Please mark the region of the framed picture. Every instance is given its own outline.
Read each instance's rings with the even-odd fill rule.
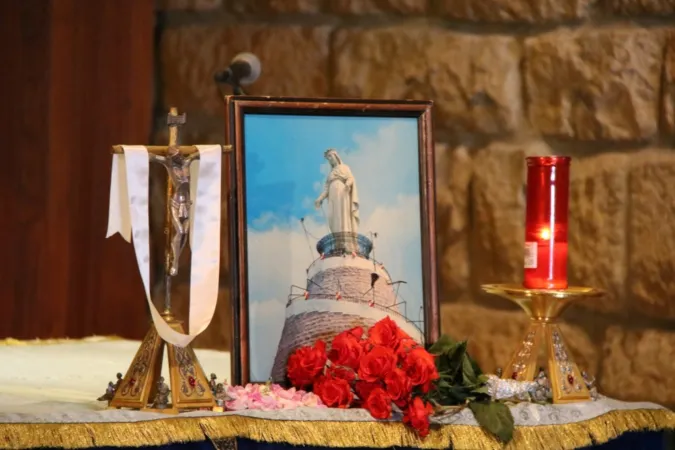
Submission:
[[[431,101],[378,101],[227,96],[227,139],[234,148],[230,176],[230,211],[231,263],[234,311],[233,382],[285,382],[287,358],[294,349],[323,338],[327,343],[338,333],[358,325],[368,327],[387,316],[421,344],[435,341],[439,333],[435,244],[434,168]]]

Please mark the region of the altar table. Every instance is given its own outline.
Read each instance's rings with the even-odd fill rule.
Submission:
[[[30,343],[11,341],[0,342],[0,356],[4,365],[0,370],[0,448],[53,448],[158,447],[185,450],[238,446],[239,450],[294,450],[294,446],[360,448],[498,449],[503,446],[479,427],[468,409],[437,419],[429,436],[422,441],[400,423],[400,416],[388,421],[374,421],[366,411],[358,409],[343,410],[302,408],[282,411],[248,411],[221,413],[209,411],[195,411],[174,416],[156,413],[106,409],[106,403],[96,401],[117,372],[124,372],[140,343],[101,337],[78,341]],[[569,449],[601,444],[622,446],[596,448],[666,448],[662,430],[675,429],[675,413],[652,403],[628,403],[606,398],[597,401],[566,405],[540,405],[521,403],[512,407],[516,428],[513,441],[506,447],[516,449]],[[214,371],[222,381],[229,373],[229,353],[196,349],[196,353],[207,375]]]

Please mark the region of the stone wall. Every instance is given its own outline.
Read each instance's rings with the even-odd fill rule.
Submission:
[[[609,292],[604,299],[576,306],[566,312],[564,332],[579,360],[596,373],[602,391],[617,398],[650,400],[675,406],[675,210],[675,151],[671,150],[675,133],[675,1],[667,0],[163,0],[158,7],[158,118],[172,104],[188,112],[187,141],[205,143],[223,142],[223,108],[210,77],[240,51],[253,51],[263,60],[263,74],[249,93],[271,95],[431,99],[435,101],[439,253],[443,330],[457,338],[470,338],[472,350],[486,370],[505,364],[526,323],[523,315],[507,302],[480,294],[481,282],[520,282],[523,258],[524,156],[553,153],[573,156],[571,199],[569,276],[572,283],[602,287]],[[165,136],[158,126],[157,140]]]

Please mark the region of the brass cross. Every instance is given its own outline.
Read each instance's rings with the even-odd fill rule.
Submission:
[[[186,123],[186,114],[184,113],[180,115],[177,114],[177,108],[172,107],[169,112],[167,116],[167,124],[169,128],[169,146],[175,146],[179,144],[178,136],[179,132],[179,127]]]
[[[148,152],[154,154],[162,155],[167,153],[169,147],[176,147],[180,153],[187,155],[199,152],[195,145],[183,146],[179,145],[179,127],[186,123],[186,115],[185,113],[178,115],[176,107],[171,107],[167,117],[167,124],[169,128],[169,142],[167,146],[146,146]],[[112,148],[112,154],[123,154],[123,145],[114,145]],[[231,152],[233,148],[231,145],[224,145],[222,148],[223,153]]]
[[[184,156],[193,155],[198,152],[197,146],[179,146],[179,128],[186,123],[186,114],[184,113],[179,115],[176,107],[171,107],[167,117],[167,125],[169,128],[169,141],[167,146],[145,146],[152,160],[163,162],[169,155],[169,149],[175,149]],[[172,214],[171,209],[174,186],[169,178],[166,188],[166,214],[164,230],[166,237],[165,268],[167,272],[165,278],[165,310],[163,314],[167,320],[171,317],[170,309],[171,305],[171,276],[169,272],[172,260],[171,245],[175,232],[172,221]],[[123,145],[115,145],[112,150],[114,154],[124,154]],[[221,146],[223,152],[230,152],[233,146],[229,145],[227,146]],[[167,167],[170,171],[170,167],[163,163]]]

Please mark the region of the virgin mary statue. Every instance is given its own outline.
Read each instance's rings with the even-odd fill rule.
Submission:
[[[349,167],[343,163],[340,157],[335,149],[329,149],[325,151],[324,156],[329,162],[331,166],[331,170],[326,179],[323,190],[315,202],[315,207],[319,209],[323,201],[327,199],[327,219],[329,228],[331,233],[350,232],[356,234],[358,229],[359,221],[359,203],[356,183]]]

